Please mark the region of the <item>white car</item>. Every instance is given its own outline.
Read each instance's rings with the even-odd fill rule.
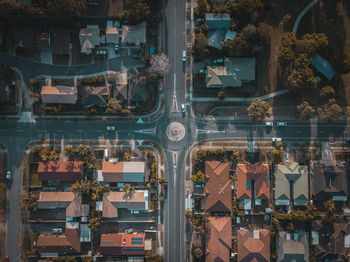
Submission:
[[[10,182],[12,179],[12,174],[10,170],[9,169],[6,173],[6,179]]]
[[[183,50],[182,57],[182,61],[185,62],[186,60],[186,50]]]
[[[62,228],[53,228],[52,231],[52,233],[62,233],[63,232]]]
[[[186,111],[185,105],[183,104],[181,104],[181,109],[182,113],[185,113]]]
[[[107,131],[115,131],[115,127],[113,126],[107,126]]]
[[[282,138],[272,138],[272,142],[281,142],[282,140]]]
[[[273,122],[267,122],[266,121],[265,126],[273,126]]]
[[[280,126],[287,126],[287,123],[285,122],[278,122],[277,125]]]

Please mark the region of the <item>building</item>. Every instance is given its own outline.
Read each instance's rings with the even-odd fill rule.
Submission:
[[[146,102],[146,91],[147,83],[146,78],[147,77],[138,75],[139,76],[129,77],[128,84],[128,96],[127,100],[131,102]]]
[[[121,43],[127,45],[125,44],[131,43],[136,44],[134,45],[138,46],[141,44],[145,44],[146,42],[146,22],[142,22],[142,23],[135,25],[123,25],[122,28],[122,32]]]
[[[207,66],[206,79],[206,86],[209,88],[214,88],[237,87],[241,87],[244,83],[248,83],[254,81],[255,81],[255,66],[256,62],[255,58],[225,58],[223,66]]]
[[[149,210],[148,199],[148,191],[137,190],[134,192],[129,193],[123,192],[111,192],[107,193],[103,196],[102,207],[102,217],[107,218],[118,218],[118,209],[124,209],[128,210],[132,213],[142,211],[146,212]]]
[[[292,204],[296,206],[306,206],[308,202],[308,167],[305,165],[301,166],[295,162],[288,162],[282,165],[278,163],[275,167],[275,194],[276,206],[288,206]]]
[[[310,60],[311,65],[316,68],[316,70],[323,74],[330,82],[336,73],[331,64],[325,59],[318,54],[315,54]]]
[[[343,223],[325,224],[320,220],[314,220],[313,223],[312,239],[313,249],[313,253],[317,261],[348,261],[348,255],[350,244],[350,229],[348,223]]]
[[[146,167],[145,162],[140,161],[130,162],[112,162],[104,161],[102,165],[102,177],[99,176],[98,180],[102,182],[117,182],[142,183],[145,181],[145,177]]]
[[[269,165],[265,164],[262,164],[258,162],[254,164],[251,164],[247,161],[246,164],[237,164],[237,198],[241,207],[247,210],[254,209],[254,207],[264,206],[270,198],[270,192],[269,169]]]
[[[52,32],[51,50],[52,49],[52,54],[58,54],[60,55],[67,54],[65,55],[69,54],[70,35],[68,30],[62,29],[58,29]]]
[[[81,53],[83,53],[90,54],[94,48],[100,44],[100,29],[98,28],[82,28],[79,33],[79,37],[81,49]]]
[[[205,16],[205,21],[208,26],[209,31],[210,30],[217,29],[229,29],[231,21],[229,13],[206,13]]]
[[[48,33],[40,33],[36,36],[36,40],[37,48],[40,49],[49,49],[50,47],[50,34]]]
[[[230,217],[209,217],[206,226],[206,232],[205,257],[205,261],[212,262],[210,261],[230,262],[230,256],[232,244],[232,226]]]
[[[344,164],[337,163],[332,165],[318,164],[313,164],[313,195],[315,201],[323,201],[327,200],[331,198],[334,201],[346,201],[348,194],[348,177],[347,170]]]
[[[309,237],[307,232],[301,231],[291,232],[281,231],[276,241],[276,249],[278,256],[277,262],[289,262],[293,261],[300,262],[309,262]]]
[[[208,34],[207,32],[208,46],[214,47],[218,49],[222,49],[222,42],[226,40],[231,40],[235,38],[237,34],[237,32],[231,31],[229,30],[231,21],[230,16],[230,14],[226,13],[206,13],[205,18],[206,23],[208,26]]]
[[[41,97],[42,103],[53,104],[75,104],[77,100],[77,88],[74,86],[43,86],[41,92]]]
[[[138,234],[133,234],[119,233],[117,234],[102,234],[101,236],[100,249],[100,253],[105,256],[111,255],[118,256],[145,256],[145,239],[144,235]]]
[[[106,43],[117,44],[119,43],[120,37],[119,31],[117,27],[107,27],[106,30]]]
[[[214,212],[231,212],[232,208],[232,196],[231,198],[232,190],[232,182],[230,178],[229,174],[231,163],[223,163],[219,161],[205,161],[205,175],[206,177],[204,193],[205,193],[205,197],[203,198],[202,207],[205,211]]]
[[[82,179],[83,173],[83,163],[79,161],[50,161],[46,162],[39,162],[37,173],[41,181],[69,181],[73,182]]]
[[[128,100],[128,72],[126,71],[122,71],[124,72],[118,72],[117,74],[114,92],[114,97],[118,99],[120,99],[126,101]]]
[[[109,94],[110,96],[109,87],[107,86],[96,86],[98,87],[92,86],[87,86],[83,87],[83,92],[82,101],[85,106],[106,106],[108,102]]]
[[[266,262],[270,262],[270,232],[267,230],[255,230],[251,231],[245,230],[237,230],[237,240],[238,246],[237,250],[238,256],[237,262],[253,261]]]
[[[17,43],[18,47],[26,48],[30,49],[34,49],[35,45],[35,34],[36,34],[33,27],[29,26],[30,27],[23,26],[17,25],[19,26],[12,26],[9,31],[15,39]]]

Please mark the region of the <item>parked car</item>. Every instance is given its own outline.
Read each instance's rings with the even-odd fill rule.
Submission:
[[[201,69],[200,71],[199,69],[199,73],[202,74],[206,74],[206,70],[205,69]]]
[[[287,126],[287,122],[278,122],[277,125],[280,126]]]
[[[282,140],[282,138],[272,138],[272,142],[281,142]]]
[[[53,228],[52,231],[52,233],[62,233],[63,232],[62,228]]]
[[[273,126],[273,122],[265,122],[265,126]]]
[[[115,131],[115,127],[113,126],[107,126],[107,131]]]
[[[181,112],[184,113],[186,112],[186,108],[184,104],[181,104]]]
[[[204,184],[203,183],[201,184],[196,184],[195,187],[198,188],[204,188]]]
[[[186,50],[183,50],[182,57],[182,61],[185,62],[186,60]]]
[[[289,159],[289,153],[285,153],[285,158],[287,162]]]
[[[8,182],[11,182],[12,178],[12,174],[10,170],[9,169],[6,173],[6,178]]]

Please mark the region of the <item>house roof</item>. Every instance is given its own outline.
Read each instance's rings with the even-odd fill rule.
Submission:
[[[226,262],[230,261],[230,252],[232,245],[232,232],[231,217],[209,217],[206,226],[206,234],[205,257],[205,261],[217,261]]]
[[[270,232],[267,230],[254,230],[253,232],[246,230],[238,230],[237,233],[238,251],[237,249],[238,257],[238,262],[244,261],[269,262],[270,260]]]
[[[342,164],[338,163],[333,165],[317,164],[313,164],[313,194],[315,200],[324,200],[330,198],[334,196],[348,196],[348,189],[347,178],[348,176],[346,167]],[[330,186],[330,179],[332,183]]]
[[[86,205],[81,205],[82,199],[80,195],[76,195],[72,192],[40,192],[38,203],[38,209],[47,209],[66,208],[66,217],[75,217],[86,216]]]
[[[53,53],[56,54],[69,54],[69,49],[70,35],[68,30],[62,29],[58,29],[54,31],[53,31],[51,39],[51,48]]]
[[[139,161],[126,162],[122,161],[118,162],[114,162],[104,161],[102,165],[102,172],[105,173],[117,173],[121,172],[126,173],[138,173],[142,172],[142,174],[145,170],[145,162]]]
[[[116,27],[107,27],[106,30],[106,36],[107,34],[118,35],[119,33],[118,28]]]
[[[109,87],[107,86],[96,86],[98,87],[90,86],[85,86],[83,89],[83,104],[88,105],[106,105],[109,95]]]
[[[41,202],[71,202],[75,198],[75,194],[72,192],[40,192],[39,199],[38,201]]]
[[[40,49],[46,49],[50,48],[50,34],[48,33],[41,33],[36,36],[37,48]]]
[[[77,90],[76,87],[72,86],[42,86],[41,95],[75,95],[77,94]]]
[[[206,85],[208,87],[239,87],[242,85],[242,81],[251,81],[255,80],[255,65],[256,61],[255,58],[226,58],[224,66],[207,66]]]
[[[143,235],[133,234],[119,233],[117,234],[102,234],[101,236],[100,247],[125,247],[144,248],[145,242],[144,244],[145,236]]]
[[[45,172],[46,173],[60,174],[58,173],[81,173],[83,169],[83,162],[79,161],[49,161],[45,162],[39,162],[39,163],[37,171],[39,173]]]
[[[119,99],[126,100],[128,99],[128,72],[126,71],[122,72],[118,72],[117,75],[117,79],[115,88],[115,92],[114,97],[118,97]]]
[[[232,188],[231,190],[232,181],[230,180],[229,173],[231,163],[224,163],[217,161],[205,161],[205,173],[206,177],[205,188],[205,192],[206,196],[203,200],[203,206],[206,211],[231,211],[232,207],[232,201],[231,196]]]
[[[267,183],[267,177],[269,174],[269,165],[265,164],[258,163],[252,164],[246,161],[246,164],[237,164],[237,178],[238,182],[237,193],[237,199],[252,199],[252,190],[247,187],[247,180],[255,180],[255,199],[269,199],[270,197],[269,185]]]
[[[278,262],[287,262],[298,261],[309,262],[309,240],[308,233],[304,231],[299,231],[290,233],[285,231],[280,231],[279,236],[277,239],[276,250],[278,254]]]
[[[205,19],[206,23],[208,26],[209,30],[212,29],[229,29],[231,21],[230,18],[230,14],[228,13],[206,13],[205,15]]]
[[[307,205],[308,199],[308,167],[304,165],[302,166],[295,162],[287,162],[283,165],[279,164],[275,166],[275,193],[276,205],[279,205],[279,202],[286,200],[290,201],[293,195],[294,205]],[[293,192],[290,192],[291,186],[291,182],[292,184]]]
[[[79,34],[79,35],[81,50],[82,53],[90,53],[91,51],[91,49],[100,44],[100,38],[99,33],[100,35],[100,29],[98,28],[81,28]]]
[[[141,43],[146,43],[146,22],[142,22],[142,23],[135,25],[123,25],[122,28],[122,35],[121,42],[123,43],[132,42],[138,45]]]
[[[311,63],[317,70],[318,71],[328,78],[329,81],[333,78],[336,73],[331,64],[325,59],[318,54],[315,54],[310,60]]]
[[[337,223],[324,225],[322,220],[313,220],[313,237],[318,239],[313,239],[313,243],[318,243],[313,245],[313,250],[317,261],[323,261],[326,259],[332,259],[332,261],[346,261],[348,257],[347,255],[349,248],[345,246],[345,241],[344,236],[350,234],[350,229],[348,223]]]
[[[222,49],[222,42],[224,41],[226,33],[226,30],[209,30],[207,34],[208,46],[210,46],[214,47],[218,49]]]
[[[32,49],[34,48],[35,36],[35,32],[33,28],[34,27],[28,26],[30,27],[22,26],[18,25],[18,26],[11,27],[11,30],[8,30],[13,34],[14,38],[18,41],[18,46]]]
[[[39,253],[56,253],[54,252],[63,253],[80,253],[80,234],[79,229],[73,229],[65,228],[65,234],[58,235],[48,234],[43,234],[38,236],[37,242],[37,246]]]
[[[145,102],[146,100],[146,77],[144,76],[139,76],[135,77],[131,77],[129,78],[128,93],[128,100],[134,102]]]

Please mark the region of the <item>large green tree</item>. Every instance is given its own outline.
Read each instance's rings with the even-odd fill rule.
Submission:
[[[121,100],[119,100],[115,98],[110,98],[108,101],[107,107],[106,110],[107,113],[119,113],[121,112],[123,108],[122,105],[123,101]]]
[[[286,82],[287,86],[288,87],[300,93],[308,92],[314,90],[317,86],[317,81],[315,77],[311,68],[307,66],[304,66],[304,67],[293,69]]]
[[[82,15],[82,13],[87,6],[87,1],[85,0],[78,0],[80,1],[74,0],[49,0],[47,4],[47,13],[51,15],[59,15],[57,16],[64,15],[74,15],[78,16]]]
[[[330,100],[328,99],[334,98],[335,94],[335,91],[331,86],[327,85],[323,87],[320,92],[320,97],[323,99]]]
[[[304,102],[297,106],[297,109],[299,117],[305,120],[307,120],[311,118],[315,112],[315,111],[312,106],[311,107],[307,101],[304,101]]]
[[[258,12],[262,11],[264,6],[262,1],[260,0],[239,0],[236,5],[237,11],[244,14],[245,15],[250,15],[257,11]]]
[[[196,18],[204,18],[207,11],[208,4],[206,0],[197,0],[197,6],[194,10],[194,14]]]
[[[248,112],[248,117],[250,121],[258,123],[263,122],[266,117],[270,116],[269,109],[269,105],[268,103],[257,98],[248,106],[247,110]]]
[[[201,32],[197,34],[196,33],[195,40],[192,50],[195,55],[202,55],[206,53],[207,53],[208,40],[207,39],[204,33]]]
[[[342,114],[342,110],[340,106],[335,103],[337,101],[334,99],[329,99],[328,103],[318,108],[318,114],[321,120],[324,121],[329,122],[333,121],[338,120],[341,118]]]

